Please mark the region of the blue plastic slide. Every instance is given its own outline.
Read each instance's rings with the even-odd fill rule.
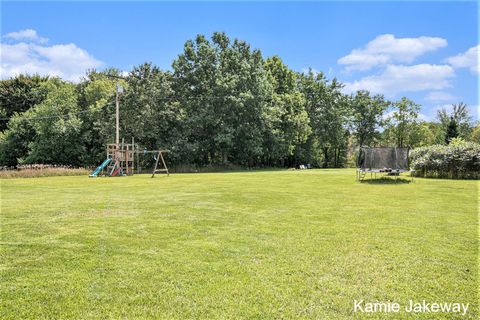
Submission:
[[[111,159],[109,158],[107,158],[104,162],[95,169],[89,176],[90,177],[97,177],[98,175],[101,171],[103,169],[111,162]]]

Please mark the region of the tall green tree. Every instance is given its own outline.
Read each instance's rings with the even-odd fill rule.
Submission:
[[[8,121],[15,113],[22,113],[28,110],[37,104],[43,101],[46,95],[45,87],[40,84],[46,82],[50,78],[37,75],[19,75],[12,78],[4,80],[0,80],[0,118],[5,120],[0,121],[0,131],[4,131],[7,127]]]
[[[454,116],[451,116],[450,119],[449,123],[447,125],[445,136],[445,143],[448,144],[454,139],[459,137],[458,126],[457,122]]]
[[[29,118],[34,116],[34,113],[30,110],[23,113],[18,113],[11,117],[8,128],[4,132],[0,132],[0,165],[5,166],[15,166],[19,163],[22,163],[29,154],[30,150],[29,145],[34,140],[36,133],[32,124],[33,120],[29,120]]]
[[[88,72],[83,81],[77,86],[78,100],[79,118],[82,124],[80,129],[80,133],[83,142],[84,152],[82,155],[82,164],[91,166],[99,164],[106,157],[105,148],[106,144],[114,142],[115,126],[115,92],[117,79],[108,77],[108,75],[119,76],[119,70],[108,69],[101,72],[93,70]]]
[[[422,121],[416,121],[409,124],[410,129],[408,137],[408,141],[407,145],[414,148],[419,147],[427,146],[437,144],[442,144],[444,139],[442,129],[438,123]],[[385,130],[385,133],[388,134],[388,130]]]
[[[350,124],[352,128],[353,134],[359,146],[366,146],[373,145],[380,135],[379,131],[385,122],[384,115],[390,103],[384,99],[382,95],[371,96],[368,91],[358,91],[355,95],[350,98],[349,103],[351,113]]]
[[[266,143],[266,148],[265,153],[269,159],[266,161],[270,164],[293,166],[296,165],[294,155],[297,147],[301,144],[305,143],[311,132],[308,114],[305,108],[306,102],[303,94],[298,90],[297,83],[296,74],[285,65],[279,57],[275,56],[267,59],[265,65],[267,72],[268,80],[273,86],[272,100],[265,112],[265,121],[267,128],[265,133]],[[275,159],[280,161],[280,163],[276,163]]]
[[[473,129],[472,118],[469,112],[468,106],[465,103],[462,102],[452,105],[452,109],[450,113],[444,108],[437,111],[437,118],[441,125],[444,131],[445,137],[447,136],[448,127],[453,125],[452,121],[452,117],[457,128],[456,129],[458,136],[459,137],[466,140],[470,137],[472,129]],[[446,137],[444,141],[447,141]]]
[[[130,72],[127,78],[127,88],[121,102],[121,134],[127,141],[131,141],[132,137],[145,148],[152,150],[163,149],[167,149],[171,152],[168,155],[170,161],[177,161],[186,155],[184,151],[186,142],[184,135],[186,134],[184,124],[186,120],[186,113],[184,109],[176,99],[172,87],[173,83],[172,74],[161,70],[150,63],[146,63],[137,66]]]
[[[390,115],[387,119],[385,130],[388,134],[390,142],[396,146],[401,148],[413,145],[421,127],[417,124],[420,107],[421,106],[404,97],[399,101],[396,102],[392,105],[393,109]]]
[[[32,152],[33,147],[38,146],[35,142],[38,138],[38,133],[39,123],[43,122],[53,127],[59,114],[53,115],[54,114],[46,115],[39,112],[39,107],[54,90],[59,86],[66,83],[56,77],[48,79],[36,76],[20,76],[10,79],[13,81],[6,83],[24,83],[19,86],[25,90],[19,90],[26,96],[17,95],[18,92],[12,93],[13,96],[18,98],[19,105],[23,105],[26,100],[30,102],[27,110],[17,109],[8,123],[8,128],[0,134],[0,165],[15,166],[20,163],[33,162],[53,163],[40,160],[32,159]],[[41,93],[41,98],[35,99],[33,98],[25,100],[28,95],[37,96],[34,92]],[[45,143],[46,148],[49,143]],[[53,150],[55,146],[50,147]],[[7,101],[10,98],[6,97]]]
[[[323,157],[321,166],[325,167],[333,166],[338,167],[344,159],[347,150],[348,134],[346,123],[348,115],[348,106],[346,98],[341,92],[342,84],[335,79],[328,81],[322,73],[315,74],[310,70],[308,73],[303,75],[300,82],[301,90],[305,97],[306,101],[306,107],[310,120],[310,124],[312,128],[312,134],[309,148],[314,146],[319,148]]]
[[[177,98],[177,102],[186,110],[187,117],[185,122],[190,160],[197,164],[232,163],[254,165],[260,161],[263,154],[263,111],[270,97],[269,93],[271,89],[266,79],[266,74],[263,67],[263,59],[259,50],[251,50],[247,43],[236,39],[232,42],[224,33],[214,33],[211,42],[203,36],[199,35],[194,41],[190,40],[185,43],[184,52],[173,62],[173,88]]]
[[[82,155],[84,151],[81,135],[81,121],[78,115],[79,110],[75,85],[58,80],[45,83],[48,92],[44,101],[33,108],[32,113],[35,119],[33,122],[33,127],[35,131],[35,139],[29,144],[30,152],[25,161],[29,163],[60,164],[82,165]]]

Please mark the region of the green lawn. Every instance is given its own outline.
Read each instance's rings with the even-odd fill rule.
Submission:
[[[61,177],[1,180],[1,285],[0,319],[86,319],[122,318],[209,319],[276,319],[311,318],[320,319],[367,318],[478,318],[478,181],[415,179],[414,183],[378,184],[356,182],[354,170],[339,170],[278,171],[164,175],[151,179],[146,175],[116,178]],[[470,303],[469,312],[463,317],[457,314],[353,314],[353,299],[369,301],[393,301],[405,305],[410,298],[417,301]]]

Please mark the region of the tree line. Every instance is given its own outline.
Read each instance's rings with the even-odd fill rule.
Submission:
[[[289,167],[307,163],[320,167],[342,167],[353,163],[353,150],[359,146],[387,146],[413,147],[447,143],[454,138],[480,142],[480,127],[473,124],[466,105],[459,103],[454,106],[453,112],[439,111],[437,121],[429,122],[419,119],[419,105],[404,97],[397,101],[388,101],[384,96],[362,91],[349,95],[342,93],[343,84],[336,79],[328,80],[323,73],[310,71],[301,73],[289,69],[278,56],[264,58],[259,50],[251,48],[247,42],[236,39],[232,40],[224,33],[214,33],[210,40],[201,35],[185,42],[183,52],[172,62],[172,70],[163,70],[148,62],[133,68],[120,82],[126,91],[120,97],[120,135],[130,143],[132,136],[145,149],[169,149],[169,163],[176,165],[236,165],[254,167]],[[0,165],[5,166],[33,163],[95,166],[105,158],[105,144],[114,142],[115,128],[115,93],[117,80],[110,75],[120,76],[119,70],[108,69],[103,71],[89,70],[80,83],[71,83],[58,78],[35,75],[20,75],[0,82]]]

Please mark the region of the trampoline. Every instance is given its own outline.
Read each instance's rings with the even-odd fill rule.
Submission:
[[[357,159],[357,164],[356,177],[358,181],[363,181],[366,175],[370,172],[371,178],[376,177],[376,173],[382,173],[393,176],[397,179],[400,174],[406,172],[413,172],[409,167],[408,154],[409,156],[409,148],[385,147],[361,147]],[[413,182],[413,175],[411,175],[412,180]]]

